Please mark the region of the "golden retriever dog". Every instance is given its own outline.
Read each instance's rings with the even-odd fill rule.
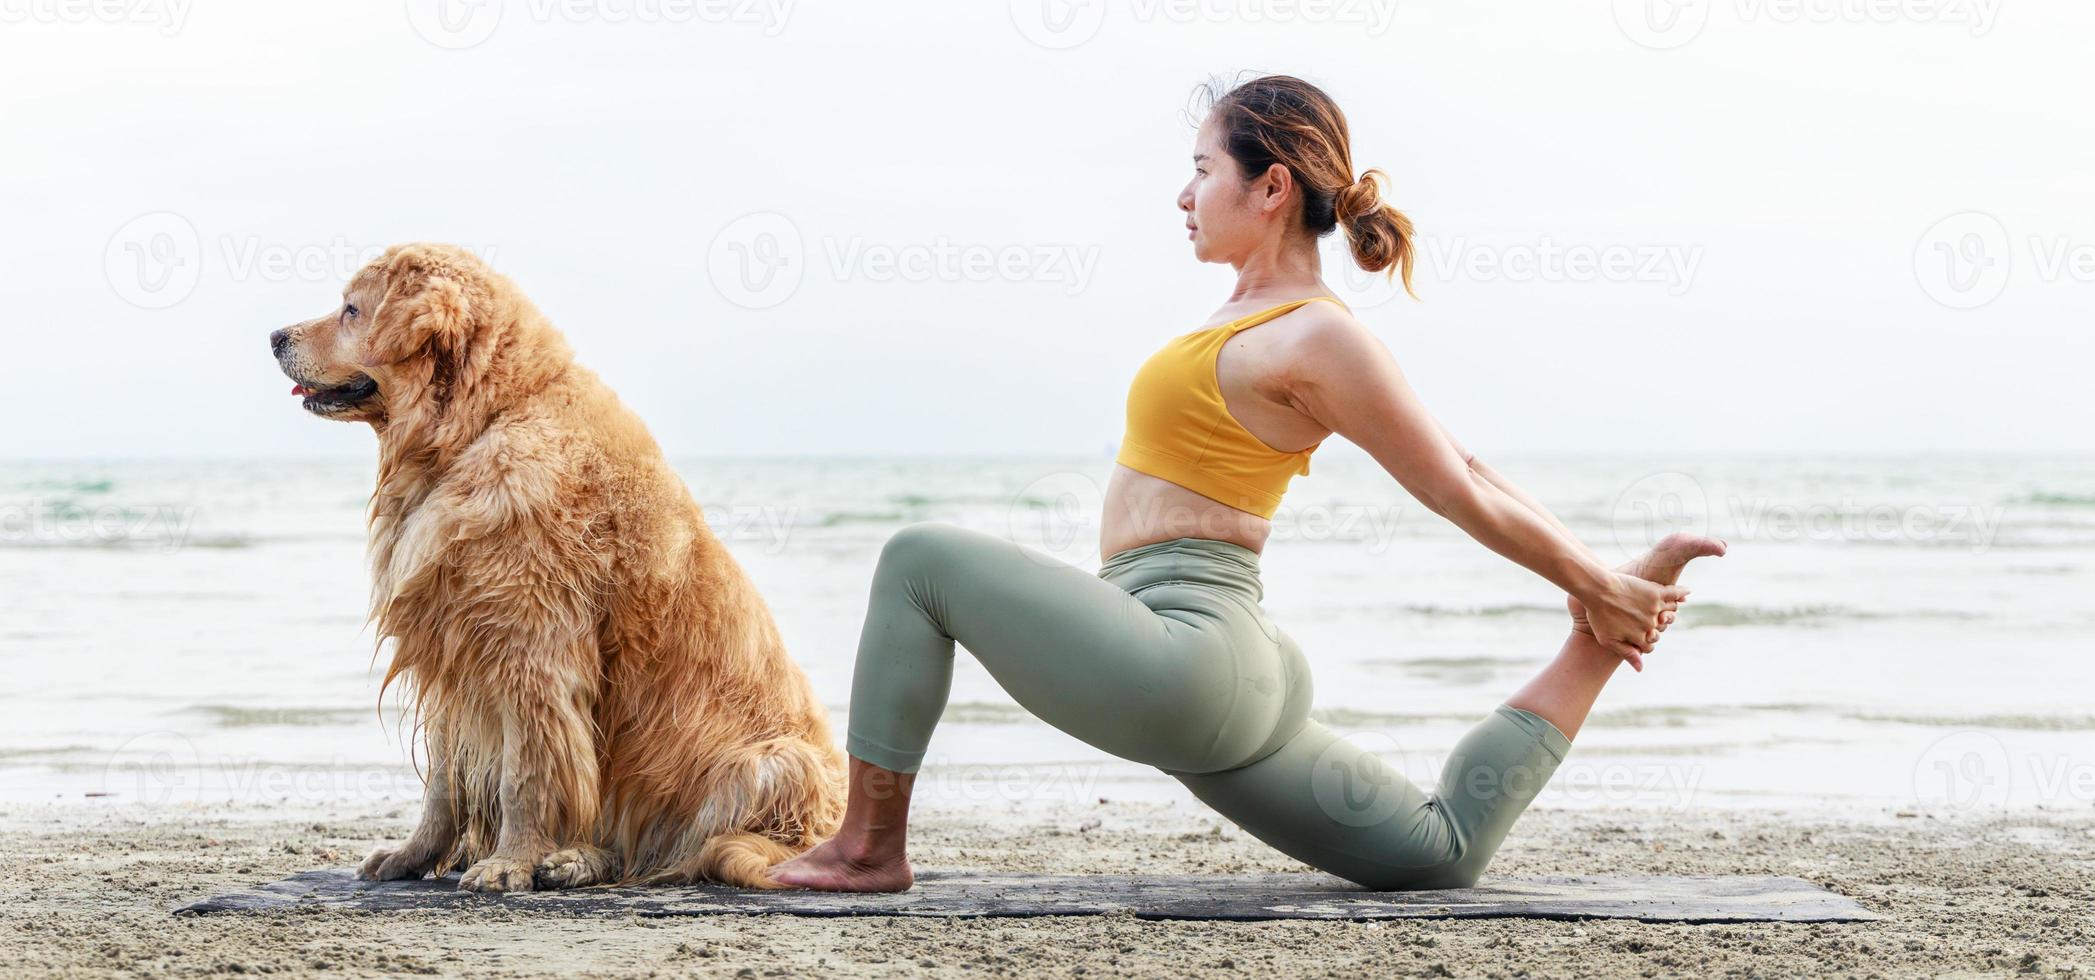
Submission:
[[[272,350],[311,414],[372,425],[380,458],[368,522],[377,641],[394,645],[384,685],[402,680],[427,749],[426,798],[419,824],[401,846],[374,851],[357,874],[372,880],[410,879],[463,866],[461,889],[492,892],[636,881],[774,887],[765,870],[835,832],[843,806],[843,759],[805,675],[788,657],[768,608],[636,416],[591,372],[576,363],[563,337],[508,279],[459,247],[398,245],[355,273],[335,311],[271,334]]]

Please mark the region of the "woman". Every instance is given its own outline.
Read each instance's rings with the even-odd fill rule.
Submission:
[[[1057,727],[1115,755],[1159,767],[1249,833],[1308,864],[1374,889],[1456,888],[1474,883],[1517,817],[1562,760],[1604,683],[1624,659],[1638,668],[1688,592],[1672,585],[1687,560],[1723,552],[1722,542],[1678,535],[1622,571],[1609,571],[1542,506],[1461,448],[1416,399],[1387,349],[1322,284],[1316,240],[1342,225],[1357,263],[1369,271],[1400,270],[1408,292],[1414,251],[1411,222],[1379,199],[1378,170],[1354,177],[1346,120],[1322,90],[1292,77],[1264,76],[1213,96],[1192,157],[1196,174],[1178,196],[1197,259],[1233,265],[1238,283],[1210,327],[1175,338],[1139,370],[1129,395],[1127,431],[1107,493],[1100,552],[1109,556],[1096,576],[991,535],[926,523],[900,530],[882,550],[857,657],[849,714],[850,796],[837,836],[771,871],[781,885],[832,890],[899,891],[912,885],[904,832],[912,782],[949,692],[955,640],[966,647],[1020,704]],[[1432,794],[1308,718],[1312,683],[1302,653],[1262,612],[1258,560],[1286,483],[1333,432],[1365,448],[1415,497],[1481,543],[1567,591],[1574,629],[1552,663],[1458,742]]]

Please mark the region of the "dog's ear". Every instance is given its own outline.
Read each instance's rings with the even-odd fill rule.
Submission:
[[[464,344],[473,310],[461,271],[426,247],[411,245],[396,248],[383,258],[386,286],[366,339],[362,362],[367,367],[398,363],[423,354],[449,360]]]

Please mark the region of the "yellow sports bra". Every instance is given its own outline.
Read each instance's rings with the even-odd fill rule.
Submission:
[[[1321,296],[1290,302],[1173,339],[1143,364],[1132,382],[1127,400],[1126,431],[1115,462],[1131,469],[1166,480],[1224,504],[1269,519],[1275,514],[1292,475],[1309,473],[1308,461],[1317,445],[1293,453],[1275,450],[1241,425],[1228,411],[1217,377],[1217,359],[1224,346],[1237,332],[1259,325],[1318,300],[1338,302],[1330,297]]]

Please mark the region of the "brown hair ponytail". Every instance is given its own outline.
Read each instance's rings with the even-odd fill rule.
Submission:
[[[1223,146],[1248,177],[1264,174],[1275,163],[1286,167],[1302,193],[1302,220],[1307,231],[1319,237],[1342,225],[1356,263],[1366,271],[1400,276],[1407,293],[1413,295],[1414,231],[1411,220],[1381,199],[1386,174],[1376,168],[1354,175],[1347,121],[1333,100],[1319,88],[1301,79],[1282,75],[1257,76],[1232,86],[1218,80],[1203,88],[1208,116],[1219,124]]]

